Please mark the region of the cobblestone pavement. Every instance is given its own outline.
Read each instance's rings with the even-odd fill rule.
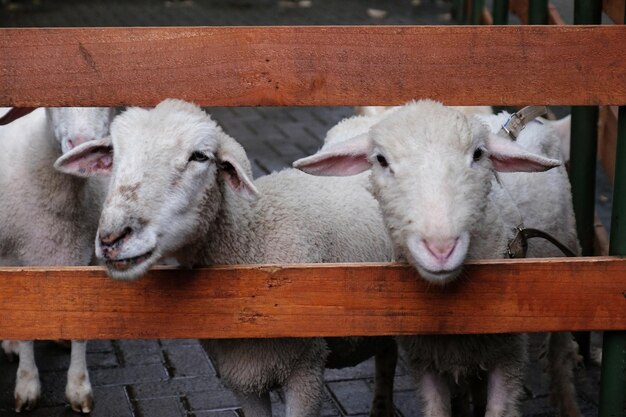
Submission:
[[[421,5],[414,8],[409,0],[312,0],[310,8],[293,7],[297,2],[266,0],[161,1],[141,0],[132,1],[13,1],[0,8],[0,26],[89,26],[318,24],[450,24],[449,4],[442,1],[422,0]],[[88,346],[88,362],[96,399],[93,417],[233,417],[238,415],[236,399],[217,379],[211,362],[195,340],[104,340],[90,342]],[[255,178],[286,167],[295,159],[311,154],[317,150],[326,131],[339,120],[352,114],[353,109],[343,107],[289,108],[218,108],[209,110],[226,131],[241,142],[252,159]],[[368,416],[372,392],[373,360],[353,368],[326,371],[326,400],[322,416]],[[42,380],[42,398],[39,408],[28,415],[35,417],[74,416],[64,400],[65,373],[69,362],[69,352],[51,342],[38,342],[37,357]],[[542,335],[532,335],[531,362],[528,372],[523,410],[525,416],[550,416],[555,414],[548,401],[547,386],[538,357]],[[414,383],[400,359],[395,382],[396,416],[413,417],[421,415]],[[598,367],[590,365],[577,372],[580,403],[586,416],[597,415]],[[14,416],[12,392],[16,366],[0,356],[0,417]],[[284,404],[280,391],[272,396],[275,415],[282,415]],[[387,11],[386,18],[374,19],[367,14],[368,7]],[[594,335],[595,347],[599,344],[599,335]]]

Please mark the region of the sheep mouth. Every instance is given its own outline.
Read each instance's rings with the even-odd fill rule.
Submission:
[[[126,271],[132,268],[145,262],[152,257],[153,251],[150,251],[135,257],[120,259],[112,260],[108,260],[104,263],[106,263],[107,267],[120,271]]]
[[[435,271],[419,266],[418,271],[423,279],[429,282],[437,284],[446,284],[451,282],[455,280],[459,275],[461,270],[461,266],[455,268],[444,270]]]

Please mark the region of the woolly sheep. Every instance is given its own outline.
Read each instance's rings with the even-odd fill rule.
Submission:
[[[549,126],[531,122],[515,142],[496,134],[509,114],[477,117],[471,125],[461,113],[432,101],[425,100],[411,103],[389,115],[365,133],[296,162],[294,166],[314,175],[353,175],[371,168],[371,189],[380,206],[397,255],[412,264],[426,281],[442,285],[458,278],[465,259],[505,258],[508,243],[513,237],[515,228],[523,221],[525,226],[538,228],[552,234],[571,248],[579,251],[567,175],[559,160],[561,153],[557,136]],[[486,370],[488,374],[487,416],[517,416],[527,352],[526,336],[521,334],[497,335],[413,336],[398,338],[421,389],[426,416],[451,416],[451,379],[464,382]],[[552,392],[564,415],[579,416],[571,374],[576,354],[576,346],[568,332],[552,335],[549,347]],[[561,256],[560,252],[546,242],[532,240],[528,255],[535,257]],[[547,171],[535,174],[517,173]]]
[[[93,239],[95,235],[106,184],[96,178],[88,180],[60,173],[53,168],[55,161],[62,153],[91,140],[97,141],[108,133],[109,124],[114,113],[110,108],[41,108],[5,126],[0,127],[0,226],[0,254],[4,265],[48,266],[57,265],[87,265],[91,263],[94,253]],[[29,410],[35,406],[41,394],[41,385],[34,357],[33,341],[16,342],[4,341],[2,346],[7,353],[19,353],[19,363],[16,380],[15,395],[15,411]],[[72,350],[65,395],[75,411],[90,412],[93,403],[92,390],[88,374],[85,355],[86,345],[85,341],[72,341]]]
[[[132,108],[116,118],[111,127],[111,135],[114,152],[111,185],[98,230],[96,253],[105,263],[110,276],[121,279],[135,279],[143,275],[162,257],[172,256],[183,266],[249,263],[352,262],[389,260],[392,252],[376,202],[367,191],[348,178],[328,179],[314,178],[292,169],[272,174],[252,183],[250,163],[242,147],[230,137],[205,113],[193,104],[170,98],[151,110]],[[284,387],[287,416],[312,417],[319,415],[323,397],[322,375],[331,342],[320,338],[206,340],[202,344],[216,363],[223,382],[235,392],[247,417],[271,417],[269,391],[275,387]],[[64,171],[91,171],[109,151],[95,145],[92,151],[65,157],[57,166]],[[392,409],[378,410],[375,399],[374,415],[392,416]],[[393,355],[386,378],[392,380],[396,361]]]

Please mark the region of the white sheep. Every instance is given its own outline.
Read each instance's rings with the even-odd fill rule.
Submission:
[[[89,265],[94,258],[94,239],[106,184],[100,179],[87,179],[63,174],[54,169],[53,164],[63,153],[88,141],[97,140],[108,134],[109,124],[115,112],[111,108],[41,108],[0,128],[0,254],[4,265],[48,266],[59,265]],[[15,408],[17,412],[32,409],[40,398],[41,385],[34,357],[33,341],[14,342],[4,341],[2,345],[6,352],[19,354],[19,364],[16,378],[15,397]],[[65,395],[74,411],[89,412],[93,406],[92,390],[86,365],[86,342],[73,341]],[[3,116],[11,117],[10,113]]]
[[[315,178],[292,169],[272,174],[252,183],[250,163],[242,147],[197,106],[178,100],[166,100],[151,110],[132,108],[116,118],[111,127],[112,144],[115,149],[110,190],[102,214],[96,242],[96,253],[105,263],[110,276],[121,279],[134,279],[143,275],[161,258],[172,255],[182,266],[252,263],[297,263],[382,261],[391,259],[391,245],[386,236],[377,204],[367,191],[348,178],[328,179]],[[313,417],[319,415],[324,393],[322,378],[330,343],[321,338],[206,340],[202,344],[217,364],[222,380],[235,392],[247,417],[271,417],[270,392],[274,387],[284,387],[287,417]],[[57,167],[65,172],[90,171],[109,152],[96,145],[91,151],[71,152],[60,160]],[[392,416],[392,408],[378,409],[375,398],[373,415]],[[393,380],[394,359],[389,365],[388,379]]]
[[[481,116],[483,123],[474,120],[471,126],[461,113],[427,100],[408,104],[382,120],[365,133],[327,148],[315,155],[295,162],[293,166],[316,175],[351,175],[371,169],[371,189],[380,206],[397,255],[411,263],[425,280],[442,285],[459,277],[465,259],[503,258],[517,226],[522,224],[549,232],[575,251],[579,251],[567,174],[560,164],[559,138],[551,128],[536,122],[530,123],[515,142],[496,133],[509,115]],[[519,334],[495,335],[414,336],[397,338],[420,385],[426,416],[450,416],[452,412],[451,391],[455,380],[463,383],[486,370],[488,374],[486,416],[519,416],[518,406],[527,354],[526,336]],[[571,377],[577,348],[568,332],[553,335],[550,343],[552,391],[564,416],[580,416]],[[558,250],[547,242],[531,240],[528,255],[535,257],[562,256]]]

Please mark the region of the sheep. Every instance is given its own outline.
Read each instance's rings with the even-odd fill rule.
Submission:
[[[96,240],[96,255],[103,260],[110,277],[128,280],[141,277],[161,258],[171,256],[184,267],[213,264],[383,261],[391,259],[391,243],[386,237],[378,206],[369,193],[349,178],[329,179],[313,178],[292,168],[252,181],[250,163],[242,147],[196,105],[169,98],[152,109],[131,108],[116,118],[111,127],[111,143],[114,149],[110,189],[101,217]],[[319,415],[323,397],[323,372],[326,360],[342,362],[342,355],[328,351],[339,341],[320,338],[282,338],[270,339],[205,340],[201,343],[216,364],[223,382],[236,393],[246,417],[271,417],[269,391],[278,386],[285,390],[286,416],[311,417]],[[88,172],[97,167],[110,165],[100,162],[111,152],[95,144],[91,150],[68,153],[58,161],[57,168],[65,172]],[[394,358],[387,363],[390,372],[385,376],[392,381],[395,365],[395,344],[390,348],[388,338],[384,345]],[[391,403],[380,409],[375,397],[372,415],[393,416]],[[365,337],[347,342],[351,351]]]
[[[370,169],[371,190],[379,204],[397,256],[413,265],[424,279],[434,284],[444,285],[458,278],[465,259],[504,258],[516,226],[523,225],[545,230],[579,253],[569,183],[560,161],[561,152],[558,138],[550,126],[532,122],[523,130],[516,143],[497,134],[508,115],[478,116],[471,123],[459,112],[432,101],[424,100],[408,104],[382,120],[365,133],[327,148],[315,155],[296,161],[293,166],[314,175],[354,175]],[[426,416],[451,416],[451,381],[467,382],[487,370],[488,386],[486,416],[519,416],[518,406],[527,355],[526,334],[503,334],[497,335],[411,336],[397,339],[419,384]],[[552,335],[549,344],[551,391],[563,415],[580,416],[570,373],[576,357],[576,346],[569,332]],[[559,251],[544,241],[531,241],[528,255],[534,257],[562,256]]]
[[[106,184],[103,180],[80,178],[60,173],[53,168],[56,158],[87,141],[97,141],[107,134],[115,110],[106,108],[41,108],[0,128],[0,238],[0,255],[5,265],[49,266],[56,265],[89,265],[94,258],[93,239],[95,235]],[[15,410],[19,412],[32,409],[40,398],[41,385],[34,357],[33,341],[3,341],[2,346],[7,354],[19,354],[19,364],[16,378],[15,397]],[[65,395],[74,411],[90,412],[93,405],[93,395],[86,364],[86,341],[71,341],[72,350]],[[12,119],[17,112],[13,111],[4,115],[3,119]]]

